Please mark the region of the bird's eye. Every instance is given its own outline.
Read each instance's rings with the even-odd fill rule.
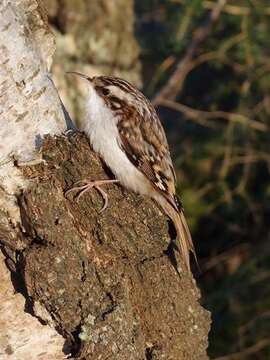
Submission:
[[[105,96],[106,96],[110,94],[110,90],[107,88],[101,88],[101,93]]]

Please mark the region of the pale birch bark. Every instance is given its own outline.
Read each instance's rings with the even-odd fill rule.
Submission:
[[[0,5],[0,146],[0,224],[4,227],[10,227],[10,237],[15,235],[20,226],[20,213],[15,195],[27,186],[27,182],[21,174],[20,168],[16,167],[14,163],[33,161],[39,158],[38,147],[44,134],[60,134],[66,127],[57,94],[48,77],[48,73],[55,48],[53,36],[49,29],[42,8],[37,0],[1,0]],[[0,256],[0,359],[63,359],[62,347],[64,340],[55,330],[47,326],[42,326],[37,319],[24,311],[25,305],[25,299],[20,293],[15,294],[9,272],[6,267],[3,256]],[[0,240],[6,240],[0,235]],[[17,245],[20,246],[18,237]]]
[[[3,0],[0,5],[0,80],[0,105],[1,119],[0,136],[1,140],[0,149],[0,165],[6,164],[16,159],[20,161],[27,161],[35,159],[36,148],[44,134],[56,134],[64,130],[64,121],[57,94],[48,77],[48,69],[51,65],[53,53],[55,49],[53,36],[43,18],[42,8],[37,0]],[[4,184],[7,190],[14,191],[9,180],[5,179]],[[6,178],[6,168],[0,174]]]
[[[83,360],[109,359],[116,360],[168,359],[175,360],[199,360],[208,359],[206,354],[209,314],[198,303],[200,295],[195,283],[189,273],[184,271],[180,278],[170,263],[166,252],[169,234],[167,219],[150,199],[145,199],[118,186],[109,187],[110,207],[101,216],[98,211],[102,204],[99,195],[92,191],[84,197],[78,205],[71,196],[65,197],[65,190],[81,178],[105,178],[107,174],[97,154],[92,151],[86,138],[79,134],[69,138],[61,137],[46,137],[42,151],[47,162],[38,166],[18,166],[18,162],[32,162],[40,159],[39,147],[45,134],[61,134],[66,127],[57,93],[47,76],[55,45],[39,0],[3,0],[0,4],[0,137],[0,244],[4,256],[0,255],[0,360],[64,359],[69,351],[77,358]],[[58,331],[49,327],[51,323]]]

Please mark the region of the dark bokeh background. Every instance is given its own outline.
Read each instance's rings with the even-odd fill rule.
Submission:
[[[262,1],[227,1],[206,37],[197,47],[190,63],[190,69],[182,80],[176,95],[171,97],[170,109],[166,106],[159,106],[159,111],[169,138],[179,179],[179,189],[191,224],[202,271],[197,277],[203,296],[203,303],[212,313],[213,323],[210,337],[209,356],[214,357],[237,352],[241,359],[270,359],[270,251],[269,240],[270,206],[269,200],[270,190],[270,127],[270,3]],[[148,96],[153,97],[168,81],[189,50],[196,35],[196,29],[209,26],[211,10],[218,5],[218,1],[136,1],[137,20],[136,24],[137,34],[142,50],[141,54],[145,79],[144,87]],[[188,106],[172,110],[179,103]]]
[[[62,72],[64,60],[66,70],[75,69],[90,73],[107,73],[119,75],[142,87],[145,94],[154,101],[167,133],[179,182],[178,190],[184,204],[198,254],[201,272],[195,272],[202,294],[202,302],[212,313],[213,323],[210,335],[209,356],[213,358],[232,359],[270,359],[270,248],[269,244],[270,204],[270,34],[270,3],[266,0],[217,1],[211,0],[137,0],[134,5],[130,0],[105,1],[64,1],[50,0],[49,15],[57,35],[57,55],[54,70],[55,74]],[[75,102],[71,107],[75,117],[80,106]],[[66,86],[62,86],[62,97],[66,95]],[[57,84],[61,89],[61,79]],[[71,97],[76,98],[75,92]]]

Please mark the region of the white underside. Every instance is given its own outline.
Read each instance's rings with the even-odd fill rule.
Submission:
[[[104,103],[102,98],[97,95],[94,89],[89,88],[89,99],[86,105],[86,114],[82,128],[89,137],[92,146],[95,151],[99,153],[121,184],[134,191],[143,195],[147,195],[155,199],[175,224],[177,235],[186,265],[190,270],[189,259],[189,250],[194,251],[191,237],[183,214],[178,213],[169,203],[166,198],[153,189],[150,182],[130,161],[119,145],[120,141],[118,130],[116,125],[118,120]]]
[[[94,89],[90,86],[89,93],[89,99],[86,105],[86,115],[82,125],[82,130],[89,136],[90,142],[94,150],[99,153],[107,165],[112,171],[121,184],[130,189],[141,194],[150,195],[151,191],[150,183],[146,178],[130,161],[124,152],[120,149],[120,139],[117,127],[118,118],[114,117],[112,111],[106,107],[102,98],[98,96]]]

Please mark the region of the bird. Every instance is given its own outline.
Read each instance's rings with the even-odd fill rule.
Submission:
[[[192,238],[184,214],[184,210],[175,190],[176,177],[165,132],[154,107],[141,91],[124,79],[112,76],[95,76],[91,77],[80,72],[72,71],[67,73],[78,76],[87,83],[87,94],[85,104],[85,113],[79,128],[86,134],[94,151],[99,154],[114,175],[116,179],[98,180],[82,180],[76,183],[67,193],[76,190],[80,191],[80,196],[92,188],[96,188],[104,198],[104,204],[102,211],[108,206],[108,198],[106,192],[101,188],[106,184],[117,182],[135,192],[151,198],[156,201],[163,211],[173,222],[176,232],[175,246],[179,250],[178,243],[186,267],[190,272],[190,251],[196,256]]]

